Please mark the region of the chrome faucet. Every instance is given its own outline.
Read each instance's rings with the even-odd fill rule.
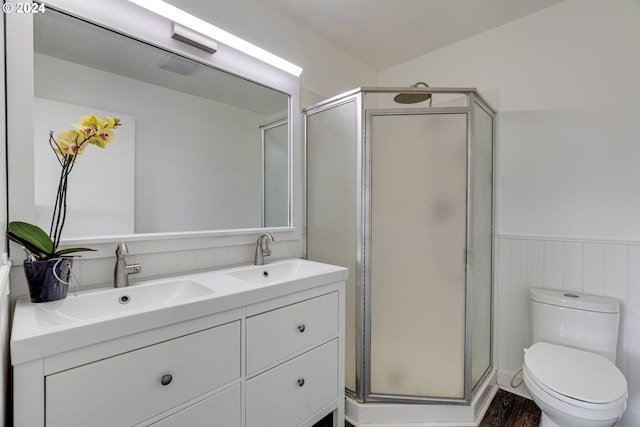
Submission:
[[[128,249],[125,242],[119,243],[115,252],[117,258],[114,273],[114,287],[125,287],[129,285],[129,274],[136,274],[141,272],[142,268],[140,264],[133,264],[127,265],[126,262],[125,255],[129,255]]]
[[[264,233],[259,236],[257,240],[254,262],[255,265],[264,265],[264,256],[271,256],[271,251],[267,242],[275,240],[273,236],[269,233]]]

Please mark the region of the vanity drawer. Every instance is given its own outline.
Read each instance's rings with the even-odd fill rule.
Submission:
[[[339,310],[338,292],[329,294],[318,297],[280,308],[248,318],[246,331],[247,343],[247,363],[246,367],[248,375],[275,363],[283,361],[297,352],[302,351],[338,334]]]
[[[231,323],[154,345],[48,376],[45,381],[46,391],[46,427],[126,426],[135,424],[223,385],[240,377],[240,321]]]
[[[154,427],[194,427],[198,426],[217,427],[241,427],[241,417],[242,413],[241,404],[241,394],[240,383],[213,396],[209,397],[162,420],[151,425]]]
[[[267,426],[290,427],[296,426],[338,398],[338,341],[335,339],[323,345],[299,356],[277,367],[267,371],[247,381],[246,390],[246,427],[263,427]],[[275,399],[268,396],[278,396]]]

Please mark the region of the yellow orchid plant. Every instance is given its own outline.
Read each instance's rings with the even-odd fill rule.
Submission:
[[[59,133],[54,139],[52,130],[49,134],[49,143],[55,154],[61,166],[61,171],[49,234],[37,226],[24,222],[16,221],[9,223],[7,234],[10,239],[23,246],[31,258],[43,260],[57,258],[63,255],[80,251],[93,250],[88,248],[70,248],[59,251],[57,250],[66,218],[68,178],[75,164],[78,155],[81,155],[86,147],[93,145],[104,149],[114,137],[113,130],[120,125],[120,119],[107,116],[103,120],[93,115],[81,117],[79,122],[73,125],[74,129]]]

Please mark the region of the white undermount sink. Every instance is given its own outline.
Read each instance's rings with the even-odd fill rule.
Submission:
[[[302,265],[302,261],[294,261],[296,260],[283,263],[270,264],[259,266],[254,266],[237,269],[226,273],[229,276],[239,280],[253,284],[266,284],[275,282],[288,280],[295,277],[300,271]]]
[[[59,301],[37,305],[38,309],[53,316],[59,320],[63,319],[84,321],[122,314],[130,311],[160,308],[176,304],[212,294],[213,290],[193,280],[178,280],[138,285],[121,288],[115,288],[101,291],[82,293],[76,296],[71,293],[67,298]]]

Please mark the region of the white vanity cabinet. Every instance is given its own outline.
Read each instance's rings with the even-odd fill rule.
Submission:
[[[246,427],[283,426],[297,426],[310,416],[338,400],[339,366],[339,295],[337,291],[253,316],[247,318],[247,371],[249,378],[246,384]],[[278,396],[278,399],[266,399],[265,396]],[[271,369],[261,372],[266,367]]]
[[[241,386],[238,384],[215,395],[202,400],[170,416],[152,424],[153,427],[185,427],[196,426],[219,427],[242,427]]]
[[[19,427],[92,427],[147,426],[170,427],[310,427],[332,412],[335,426],[344,423],[344,272],[335,279],[306,286],[295,283],[278,284],[196,301],[192,305],[168,311],[169,320],[157,313],[130,316],[70,329],[56,327],[36,340],[25,333],[12,348],[14,371],[14,426]],[[13,322],[28,322],[27,313],[42,313],[36,305],[19,300]],[[162,317],[164,324],[151,328]],[[74,345],[66,344],[67,339],[73,339]]]
[[[336,401],[340,395],[337,388],[338,380],[338,348],[337,339],[332,341],[295,358],[247,381],[247,416],[246,427],[282,426],[297,426],[312,415]]]
[[[297,353],[314,347],[338,335],[339,325],[339,294],[334,292],[247,317],[247,374],[251,375],[273,364],[287,360]]]
[[[45,407],[47,427],[125,426],[134,425],[176,406],[240,378],[240,320],[198,332],[47,376],[45,380]]]

